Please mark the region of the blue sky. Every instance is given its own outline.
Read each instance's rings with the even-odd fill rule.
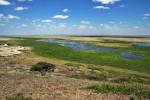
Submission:
[[[0,0],[0,35],[134,35],[150,35],[150,0]]]

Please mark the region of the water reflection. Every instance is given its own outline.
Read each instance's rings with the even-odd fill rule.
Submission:
[[[75,41],[67,40],[54,39],[50,38],[52,39],[41,39],[37,41],[48,42],[53,43],[57,43],[62,46],[66,46],[66,47],[76,50],[94,50],[100,52],[117,52],[117,50],[112,48],[101,47],[99,46],[95,46],[88,44],[83,43]],[[134,60],[137,59],[141,58],[141,56],[139,56],[132,54],[121,54],[121,57]]]

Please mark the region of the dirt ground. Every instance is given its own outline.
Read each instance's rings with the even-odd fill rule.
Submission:
[[[0,57],[0,84],[0,100],[5,100],[5,97],[14,95],[18,93],[22,93],[27,97],[31,97],[35,100],[68,100],[66,99],[73,100],[129,100],[129,96],[113,94],[98,94],[91,91],[88,91],[84,89],[85,87],[94,83],[100,83],[96,81],[83,80],[68,78],[63,75],[65,73],[60,73],[66,68],[65,64],[64,66],[61,60],[59,64],[57,60],[56,68],[56,72],[48,74],[44,76],[42,76],[38,73],[39,74],[35,74],[29,71],[30,67],[37,62],[42,61],[50,62],[54,62],[55,63],[56,62],[50,59],[47,60],[47,59],[35,57],[28,53],[24,53],[20,55],[15,55],[7,57]]]
[[[0,45],[0,56],[2,57],[6,57],[8,56],[19,55],[23,53],[20,51],[24,51],[29,49],[24,47],[18,46],[7,46],[7,44],[4,45]]]

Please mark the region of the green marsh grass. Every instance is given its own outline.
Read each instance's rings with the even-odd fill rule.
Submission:
[[[73,50],[69,48],[61,46],[55,43],[50,43],[35,41],[39,39],[31,38],[26,38],[26,39],[19,41],[23,43],[21,45],[25,46],[29,46],[33,48],[33,50],[32,51],[41,56],[47,57],[50,58],[55,58],[65,60],[74,61],[82,63],[92,64],[99,65],[108,65],[114,67],[124,68],[126,69],[133,70],[141,72],[150,73],[149,67],[150,63],[150,57],[146,54],[150,54],[149,52],[150,50],[149,48],[143,48],[142,46],[141,51],[140,51],[140,47],[130,48],[130,50],[136,52],[141,52],[142,51],[145,56],[140,59],[136,60],[132,60],[123,58],[118,55],[117,53],[107,52],[86,52],[78,50]]]

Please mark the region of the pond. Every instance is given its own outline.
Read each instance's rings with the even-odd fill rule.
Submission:
[[[94,50],[100,52],[118,52],[116,49],[103,47],[97,46],[92,45],[83,43],[77,41],[65,40],[55,39],[51,38],[49,39],[41,39],[37,41],[39,41],[52,43],[56,43],[62,46],[65,46],[72,49],[77,50]],[[141,58],[141,57],[136,55],[130,54],[121,54],[121,57],[133,60]]]
[[[141,58],[141,56],[139,56],[132,54],[128,53],[130,54],[121,54],[121,57],[134,60],[137,59]]]
[[[52,43],[57,43],[62,46],[65,46],[72,49],[77,50],[93,50],[103,52],[117,52],[117,50],[116,49],[108,48],[101,47],[97,46],[95,46],[88,44],[83,43],[75,41],[66,40],[52,39],[41,39],[37,41],[49,42]]]
[[[140,46],[150,47],[150,42],[132,42],[133,45]]]

